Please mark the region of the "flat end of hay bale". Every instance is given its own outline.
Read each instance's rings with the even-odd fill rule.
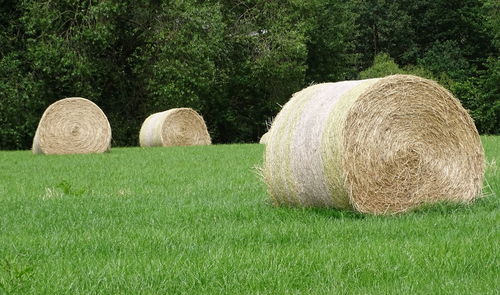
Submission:
[[[379,214],[403,212],[421,205],[443,201],[462,202],[469,202],[481,193],[484,171],[484,154],[479,135],[471,117],[452,94],[433,81],[409,75],[395,75],[381,79],[357,99],[346,118],[343,141],[344,154],[342,164],[345,172],[347,189],[350,193],[351,202],[358,211]]]
[[[35,154],[71,154],[94,153],[101,153],[109,150],[111,143],[111,128],[106,116],[98,106],[89,100],[79,97],[72,97],[59,100],[49,106],[45,111],[40,121],[34,137],[32,151]]]

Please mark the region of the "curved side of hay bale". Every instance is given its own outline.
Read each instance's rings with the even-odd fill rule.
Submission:
[[[484,170],[483,164],[484,156],[478,133],[469,115],[449,92],[432,81],[408,75],[396,75],[378,79],[319,84],[307,88],[295,94],[277,116],[268,134],[264,165],[264,177],[271,197],[277,205],[326,206],[377,214],[403,212],[422,204],[444,200],[468,202],[480,194]]]
[[[197,112],[189,108],[175,108],[166,111],[153,114],[146,119],[142,125],[139,136],[140,146],[144,147],[165,146],[211,145],[211,139],[204,120]]]
[[[155,113],[146,118],[141,127],[139,137],[140,146],[144,147],[163,146],[162,139],[162,129],[164,121],[168,111],[163,112]]]
[[[111,128],[108,119],[101,109],[91,101],[84,98],[76,97],[62,99],[50,105],[45,111],[41,118],[34,137],[32,151],[35,154],[71,154],[100,153],[108,151],[111,145]]]
[[[268,133],[264,133],[266,134],[263,134],[259,141],[259,144],[266,144],[268,136]]]

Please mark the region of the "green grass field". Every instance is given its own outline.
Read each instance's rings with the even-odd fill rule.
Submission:
[[[499,206],[500,176],[498,170],[500,159],[500,137],[483,137],[488,163],[486,196],[471,205],[438,205],[397,216],[368,216],[329,209],[303,209],[275,208],[268,204],[264,186],[257,175],[255,167],[261,164],[264,146],[260,145],[227,145],[199,147],[152,148],[114,148],[111,153],[96,155],[36,156],[27,151],[0,153],[0,293],[15,294],[498,294],[500,281],[499,238]]]

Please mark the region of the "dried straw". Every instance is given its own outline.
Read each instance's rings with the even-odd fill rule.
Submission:
[[[211,144],[211,139],[204,120],[197,112],[189,108],[176,108],[153,114],[148,117],[143,123],[140,132],[139,139],[141,147],[164,146],[177,146],[200,145],[207,145]]]
[[[101,153],[109,150],[111,142],[111,128],[106,116],[98,106],[89,100],[77,97],[72,97],[59,100],[48,107],[43,114],[34,137],[32,150],[34,154],[70,154]]]
[[[479,136],[472,120],[467,112],[451,94],[433,81],[407,75],[396,75],[378,79],[319,84],[307,88],[295,94],[277,116],[268,134],[264,165],[264,175],[270,195],[277,205],[324,206],[355,210],[368,213],[379,214],[403,212],[423,204],[441,201],[469,202],[480,194],[484,171],[484,155]]]

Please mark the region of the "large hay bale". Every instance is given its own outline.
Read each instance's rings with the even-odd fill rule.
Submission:
[[[204,120],[197,112],[189,108],[176,108],[153,114],[148,117],[142,124],[139,137],[141,147],[162,146],[177,146],[200,145],[207,145],[211,144],[211,139]]]
[[[110,149],[111,141],[111,128],[106,116],[98,106],[89,100],[78,97],[72,97],[59,100],[48,107],[43,114],[40,121],[34,137],[32,149],[34,154],[70,154],[101,153]]]
[[[421,204],[442,201],[469,202],[481,192],[484,170],[484,154],[478,133],[470,116],[457,100],[446,90],[432,81],[409,75],[393,75],[385,78],[320,84],[309,87],[295,94],[274,120],[267,140],[263,173],[271,197],[277,205],[326,206],[377,214],[404,212]]]

